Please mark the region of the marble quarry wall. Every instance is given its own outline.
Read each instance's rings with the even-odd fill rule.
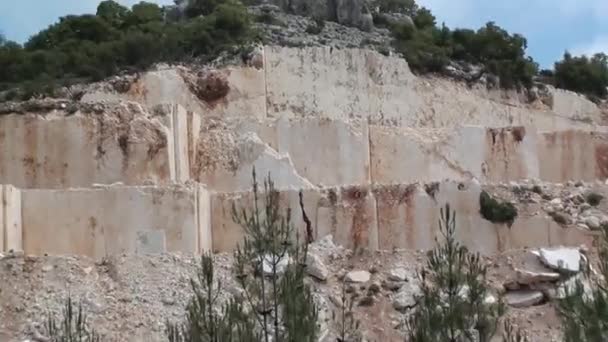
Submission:
[[[168,186],[105,186],[83,189],[19,189],[3,185],[3,196],[10,199],[1,212],[4,250],[21,248],[28,254],[79,254],[99,258],[112,254],[177,252],[198,253],[203,251],[232,252],[244,236],[244,229],[233,221],[232,208],[251,210],[253,197],[251,192],[222,193],[209,192],[198,184]],[[491,223],[480,216],[479,197],[482,188],[478,182],[463,182],[447,181],[439,183],[419,183],[373,186],[351,186],[303,190],[304,208],[312,224],[313,239],[318,239],[331,234],[335,242],[353,249],[390,250],[395,248],[414,249],[429,249],[440,236],[439,225],[440,209],[450,202],[457,215],[457,238],[472,250],[490,254],[514,248],[590,244],[594,232],[573,227],[567,229],[560,226],[547,215],[519,215],[512,225]],[[280,192],[281,205],[292,208],[292,222],[303,240],[306,233],[299,204],[299,190],[285,190]]]

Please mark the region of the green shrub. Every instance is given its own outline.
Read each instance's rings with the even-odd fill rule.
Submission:
[[[325,21],[322,19],[316,19],[315,18],[314,23],[308,25],[305,31],[310,34],[320,34],[322,31],[325,25]]]
[[[533,192],[537,194],[541,195],[543,194],[543,190],[541,186],[537,185],[534,185],[532,189],[532,193]]]
[[[591,57],[584,56],[574,57],[566,51],[562,60],[555,63],[555,70],[554,74],[555,84],[558,87],[574,91],[601,98],[606,97],[607,93],[606,87],[608,86],[608,56],[602,53],[596,54]]]
[[[586,199],[587,203],[592,206],[598,206],[600,203],[604,198],[604,196],[595,192],[590,192],[592,193],[587,194]]]
[[[512,224],[517,216],[518,214],[516,207],[512,204],[508,202],[499,201],[493,197],[485,191],[482,191],[480,195],[480,213],[485,219],[490,221],[494,223],[503,223]]]
[[[451,59],[485,66],[485,70],[500,77],[500,86],[504,88],[529,88],[533,82],[533,78],[538,72],[538,65],[531,58],[526,56],[527,40],[519,34],[511,34],[491,21],[477,31],[466,29],[451,30],[444,25],[440,27],[436,25],[436,19],[427,8],[417,8],[412,16],[416,27],[405,25],[396,25],[391,27],[396,50],[402,53],[414,71],[422,73],[431,72],[442,72]],[[380,20],[381,16],[377,16],[376,21]]]

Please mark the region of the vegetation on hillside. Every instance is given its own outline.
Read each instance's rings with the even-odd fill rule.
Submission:
[[[526,56],[527,41],[522,35],[509,33],[491,21],[477,30],[465,29],[450,30],[446,25],[437,25],[436,19],[428,8],[418,7],[412,0],[381,0],[379,7],[410,15],[414,24],[404,23],[389,25],[395,39],[396,49],[405,56],[413,70],[423,73],[428,72],[442,72],[451,61],[460,61],[483,66],[486,71],[500,77],[500,86],[507,88],[530,87],[534,77],[538,71],[538,65],[530,57]]]
[[[23,46],[16,43],[0,39],[0,90],[20,88],[25,98],[38,91],[51,92],[53,87],[80,81],[96,81],[125,70],[139,70],[161,61],[167,62],[214,56],[224,50],[248,41],[253,35],[246,9],[240,2],[231,0],[201,1],[192,1],[182,14],[149,2],[140,2],[129,9],[113,1],[107,0],[100,3],[96,14],[69,15],[31,37]]]
[[[605,98],[608,93],[608,56],[603,53],[598,53],[591,57],[583,56],[576,57],[566,52],[562,60],[555,63],[554,80],[556,86],[562,88],[586,94],[594,98]]]
[[[0,35],[0,91],[11,89],[8,97],[29,97],[37,93],[52,93],[56,87],[79,82],[96,81],[123,71],[141,70],[155,63],[194,60],[206,61],[223,51],[240,46],[255,39],[250,19],[243,4],[254,4],[258,0],[195,0],[189,1],[175,0],[177,6],[161,7],[151,2],[142,1],[131,8],[125,7],[112,0],[105,0],[100,3],[95,14],[69,15],[36,34],[22,45],[9,41]],[[477,30],[460,28],[452,29],[439,24],[430,10],[417,4],[415,0],[374,0],[373,7],[380,13],[397,13],[412,19],[391,21],[377,14],[374,19],[375,25],[388,27],[393,34],[395,47],[408,61],[413,70],[420,73],[443,72],[454,61],[482,67],[484,71],[499,78],[489,78],[489,84],[518,89],[531,87],[536,77],[562,88],[586,94],[593,99],[604,98],[608,95],[608,57],[604,54],[576,57],[566,53],[561,61],[556,62],[553,70],[539,71],[538,64],[526,54],[527,40],[523,35],[509,33],[492,21]],[[305,29],[312,34],[320,33],[324,29],[321,20]],[[267,22],[273,18],[261,16],[256,21]],[[471,74],[473,78],[482,76],[480,72]]]
[[[442,72],[451,61],[459,61],[483,66],[487,72],[498,76],[502,88],[519,88],[532,86],[535,76],[546,76],[543,79],[561,88],[585,94],[593,98],[605,98],[608,93],[608,56],[600,52],[591,57],[585,56],[574,57],[566,51],[563,59],[555,63],[554,70],[539,71],[538,65],[531,57],[526,56],[527,42],[526,38],[519,34],[511,34],[492,21],[477,30],[459,28],[452,30],[443,25],[439,26],[430,10],[417,5],[414,0],[377,0],[375,3],[380,12],[400,13],[411,17],[414,25],[406,22],[391,24],[376,20],[376,24],[386,24],[391,30],[395,39],[396,49],[403,54],[414,71],[422,73],[433,72]]]
[[[482,191],[480,194],[480,198],[479,202],[480,206],[480,213],[483,218],[494,223],[512,224],[516,218],[518,214],[517,208],[512,203],[505,201],[501,201],[493,197],[487,191]]]

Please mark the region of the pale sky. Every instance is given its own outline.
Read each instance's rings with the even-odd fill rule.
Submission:
[[[429,7],[438,19],[439,23],[444,22],[451,28],[460,27],[477,28],[489,21],[494,21],[509,31],[523,34],[528,40],[528,53],[544,67],[550,67],[554,61],[560,58],[566,49],[576,54],[585,53],[608,52],[608,0],[418,0],[419,4]],[[0,30],[8,39],[23,42],[31,35],[53,23],[61,16],[71,14],[94,13],[99,0],[0,0]],[[119,0],[122,4],[130,6],[139,0]],[[170,4],[173,0],[157,0],[158,4]]]

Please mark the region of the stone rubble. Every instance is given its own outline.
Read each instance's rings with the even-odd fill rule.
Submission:
[[[328,46],[339,49],[348,48],[366,48],[379,51],[383,53],[389,53],[393,51],[391,33],[386,28],[371,28],[365,32],[355,27],[346,26],[332,21],[325,21],[319,33],[311,33],[310,28],[315,26],[316,22],[310,17],[286,13],[276,6],[260,5],[249,7],[249,12],[255,17],[268,19],[258,19],[255,25],[262,33],[266,41],[270,44],[295,47],[314,46]],[[267,23],[261,20],[268,20]]]
[[[531,251],[530,254],[536,257],[537,264],[529,261],[524,267],[531,267],[531,270],[514,267],[512,276],[502,284],[505,291],[505,300],[511,307],[522,308],[530,307],[550,300],[563,299],[567,293],[572,293],[575,289],[578,282],[582,283],[585,296],[591,296],[591,288],[588,279],[581,274],[581,267],[589,262],[584,253],[586,248],[575,248],[557,247],[555,248],[543,248]]]
[[[71,284],[73,297],[81,299],[96,326],[100,326],[103,333],[112,335],[112,330],[154,342],[161,341],[165,319],[176,321],[183,317],[183,309],[190,296],[189,281],[198,262],[197,257],[182,255],[137,256],[129,255],[109,258],[97,264],[85,258],[69,257],[28,257],[18,253],[5,253],[0,260],[0,275],[9,281],[8,285],[0,285],[0,300],[5,301],[8,297],[7,313],[12,314],[17,310],[24,313],[30,323],[22,323],[23,339],[36,337],[36,323],[41,321],[40,312],[50,308],[51,312],[59,312],[62,299],[66,293],[65,283]],[[320,310],[321,332],[327,339],[335,335],[331,316],[341,305],[341,284],[346,283],[348,296],[355,298],[355,312],[362,317],[384,306],[386,319],[378,321],[364,318],[362,324],[369,333],[374,325],[391,323],[385,335],[384,340],[395,340],[401,333],[395,326],[416,306],[416,299],[420,292],[414,266],[424,260],[424,254],[385,253],[356,257],[350,251],[334,244],[330,235],[310,245],[307,265],[315,300]],[[528,253],[539,263],[513,267],[511,272],[500,271],[495,275],[490,274],[491,279],[502,280],[506,291],[503,298],[510,307],[521,309],[534,308],[556,298],[562,298],[566,287],[571,290],[577,278],[589,287],[584,278],[574,275],[557,273],[540,263],[540,258]],[[243,298],[242,291],[231,275],[232,262],[230,255],[215,255],[217,275],[223,288],[220,303],[232,296]],[[11,284],[38,282],[45,278],[43,288],[32,293],[32,286],[15,286]],[[486,303],[496,303],[499,297],[491,292],[486,299]],[[509,257],[495,260],[510,267],[513,262]],[[139,317],[135,322],[121,323],[124,316]],[[506,286],[510,281],[518,284],[518,288],[510,289]],[[6,326],[0,323],[0,339]],[[338,276],[345,269],[352,269],[342,277]],[[466,287],[461,294],[466,296]]]

